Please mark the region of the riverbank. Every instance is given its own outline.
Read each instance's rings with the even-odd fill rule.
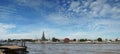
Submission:
[[[42,44],[120,44],[120,42],[72,42],[68,43],[60,42],[44,42],[40,43],[42,42],[36,43],[30,42],[26,42],[26,43],[39,44],[39,43]]]

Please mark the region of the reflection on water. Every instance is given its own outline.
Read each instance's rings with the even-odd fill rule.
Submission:
[[[120,54],[120,44],[27,44],[28,48],[29,54]]]

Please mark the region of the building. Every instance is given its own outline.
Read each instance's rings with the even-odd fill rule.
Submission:
[[[64,43],[69,43],[70,41],[70,39],[68,38],[64,38]]]
[[[45,35],[43,31],[43,33],[41,39],[41,41],[46,41]]]

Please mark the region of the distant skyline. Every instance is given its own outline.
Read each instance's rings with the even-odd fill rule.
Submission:
[[[43,30],[44,31],[46,36],[44,37],[49,38],[55,37],[58,38],[69,38],[74,39],[74,38],[78,39],[82,38],[95,39],[99,37],[104,38],[112,38],[110,39],[120,38],[120,0],[0,0],[0,39],[9,39],[7,38],[16,39],[23,39],[21,38],[30,39],[40,39],[42,35]]]

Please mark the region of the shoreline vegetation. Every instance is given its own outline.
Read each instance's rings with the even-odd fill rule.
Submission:
[[[120,38],[112,39],[107,39],[109,38],[104,39],[100,37],[99,37],[95,39],[81,38],[76,38],[78,39],[72,38],[73,39],[67,38],[66,37],[61,39],[54,37],[50,38],[46,38],[45,35],[45,33],[43,32],[40,40],[39,38],[36,39],[12,39],[8,38],[7,40],[0,40],[0,43],[12,44],[13,45],[12,43],[16,43],[15,44],[23,42],[26,43],[35,43],[48,44],[120,44]]]
[[[69,38],[62,39],[58,39],[54,38],[51,40],[43,40],[45,41],[38,39],[15,39],[1,40],[0,43],[0,47],[3,43],[3,45],[9,44],[10,45],[14,45],[22,43],[22,42],[26,43],[30,44],[28,43],[34,44],[38,44],[36,43],[40,44],[38,43],[43,44],[120,44],[120,40],[119,39],[113,40],[110,39],[110,40],[105,39],[104,41],[102,38],[95,39],[97,40],[83,39],[78,39],[80,40],[72,39],[67,39]]]
[[[95,43],[96,42],[92,43],[81,42],[77,43],[56,43],[58,42],[54,43],[56,42],[50,43],[43,42],[45,43],[42,42],[42,43],[41,42],[39,43],[27,42],[25,42],[29,44],[29,43],[33,44],[120,44],[120,42],[113,42],[109,43],[105,42],[107,43],[103,42],[99,42]]]
[[[23,42],[26,44],[120,44],[120,42],[71,42],[67,43],[61,42],[47,42],[43,41],[45,42]],[[14,42],[8,42],[10,43],[6,42],[3,42],[5,43],[0,43],[0,46],[7,45],[20,45],[22,43],[20,42],[16,42],[18,43]]]

